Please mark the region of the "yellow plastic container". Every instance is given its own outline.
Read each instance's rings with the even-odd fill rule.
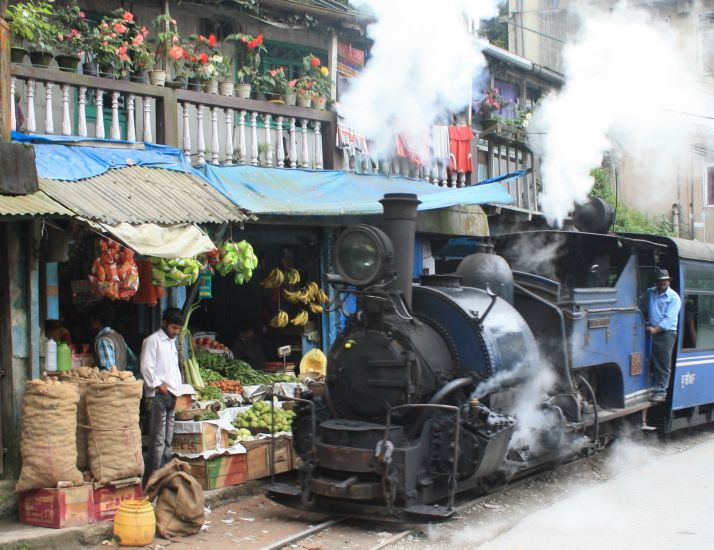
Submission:
[[[144,546],[150,544],[154,539],[156,527],[156,521],[153,506],[147,500],[126,500],[121,502],[114,518],[114,535],[121,546]]]

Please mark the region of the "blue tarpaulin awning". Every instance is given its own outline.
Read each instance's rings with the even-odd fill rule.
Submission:
[[[236,204],[257,214],[315,215],[377,214],[382,212],[382,206],[378,201],[387,193],[415,193],[421,201],[420,210],[436,209],[457,205],[468,205],[492,203],[510,204],[513,200],[503,184],[504,180],[461,188],[441,188],[422,181],[398,176],[359,175],[341,171],[316,171],[296,169],[267,168],[251,166],[223,166],[207,165],[199,170],[210,184]],[[520,173],[512,176],[520,177]]]

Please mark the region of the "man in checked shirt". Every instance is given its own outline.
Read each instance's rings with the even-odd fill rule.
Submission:
[[[107,303],[101,303],[95,305],[90,311],[90,326],[96,333],[94,347],[95,363],[100,369],[109,370],[115,365],[118,371],[129,370],[137,373],[137,358],[120,334],[111,328],[114,317],[111,305]]]

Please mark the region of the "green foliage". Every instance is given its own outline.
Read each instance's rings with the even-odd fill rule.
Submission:
[[[52,3],[44,0],[29,0],[25,2],[8,6],[7,11],[10,20],[9,24],[14,44],[19,45],[26,43],[31,50],[52,53],[57,43],[60,32],[60,28],[49,20],[54,11]]]
[[[613,230],[618,233],[637,233],[669,236],[673,235],[671,224],[662,216],[652,221],[643,213],[635,209],[629,208],[617,200],[610,184],[607,170],[603,168],[596,168],[591,173],[595,181],[591,195],[602,199],[609,203],[615,211],[615,222]]]

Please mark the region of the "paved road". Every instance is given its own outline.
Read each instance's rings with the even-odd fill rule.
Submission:
[[[569,466],[475,508],[461,522],[429,527],[408,543],[393,545],[392,549],[467,550],[710,550],[714,549],[714,432],[710,427],[692,435],[681,435],[663,444],[653,437],[645,441],[618,443],[606,453],[590,461]]]

